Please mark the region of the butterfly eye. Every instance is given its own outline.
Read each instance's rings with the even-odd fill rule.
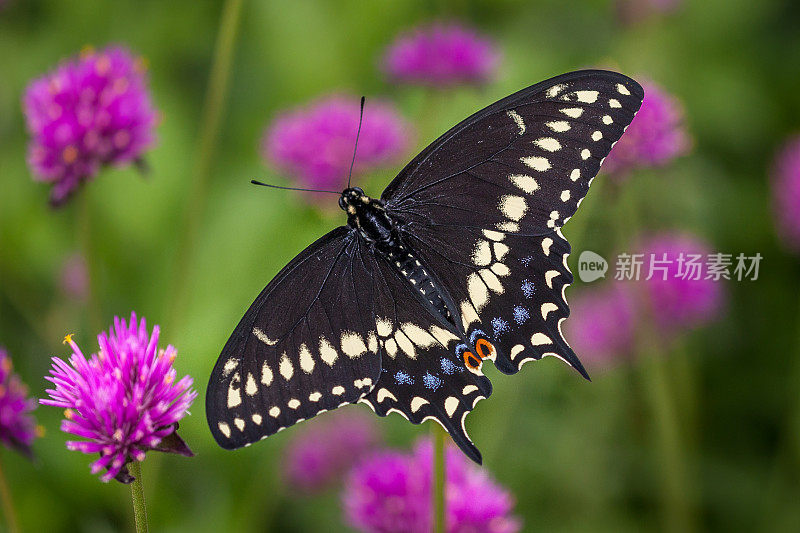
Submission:
[[[347,205],[343,196],[340,196],[339,201],[339,206],[342,210],[346,210]]]
[[[494,348],[492,344],[487,340],[483,338],[479,338],[476,343],[476,351],[479,356],[483,359],[491,356],[494,352]]]
[[[354,187],[352,188],[358,195],[359,196],[364,195],[364,192],[362,188],[358,187]]]
[[[465,351],[462,355],[465,364],[469,369],[474,370],[479,370],[482,364],[481,360],[476,357],[473,353],[469,351]]]

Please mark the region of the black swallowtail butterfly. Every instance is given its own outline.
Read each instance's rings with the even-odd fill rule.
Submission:
[[[639,84],[623,74],[588,69],[565,74],[526,88],[481,110],[449,130],[415,157],[386,188],[378,201],[356,187],[344,190],[338,203],[348,214],[348,224],[329,232],[293,259],[264,289],[240,321],[222,351],[209,380],[206,401],[207,418],[214,437],[223,448],[232,449],[248,445],[296,423],[348,403],[365,402],[381,417],[396,411],[415,424],[431,418],[440,423],[470,458],[480,463],[481,455],[466,433],[463,421],[478,401],[491,395],[491,383],[482,373],[483,360],[491,360],[502,373],[515,374],[525,362],[553,354],[589,377],[561,334],[560,325],[570,312],[563,292],[573,279],[566,260],[571,248],[559,230],[579,206],[601,164],[637,113],[645,94]]]

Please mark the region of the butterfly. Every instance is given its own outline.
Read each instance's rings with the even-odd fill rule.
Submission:
[[[318,414],[351,403],[364,402],[382,417],[396,411],[416,425],[430,418],[441,424],[466,455],[480,464],[482,456],[465,431],[465,418],[478,401],[491,395],[492,385],[481,369],[488,359],[504,374],[516,374],[525,362],[551,355],[561,359],[588,378],[582,365],[561,334],[561,323],[570,313],[563,291],[574,280],[566,262],[571,247],[559,230],[577,210],[602,162],[640,108],[645,93],[638,83],[623,75],[598,69],[566,73],[519,91],[473,114],[430,144],[400,172],[377,199],[367,196],[361,188],[348,186],[338,199],[348,221],[307,247],[277,274],[250,306],[225,345],[211,375],[206,396],[207,419],[215,440],[226,450],[246,446]]]

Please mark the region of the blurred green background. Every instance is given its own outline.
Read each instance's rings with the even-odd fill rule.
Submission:
[[[332,92],[391,98],[418,129],[419,148],[469,113],[509,93],[556,74],[588,66],[603,66],[655,80],[683,102],[694,145],[691,153],[663,170],[637,173],[619,191],[620,198],[593,190],[565,231],[575,250],[612,251],[609,227],[628,232],[685,228],[711,241],[716,251],[764,255],[759,281],[728,283],[728,307],[724,319],[683,339],[663,353],[646,354],[584,382],[551,357],[511,377],[489,370],[496,393],[467,419],[471,436],[484,452],[484,466],[514,494],[525,531],[655,531],[688,529],[724,531],[800,531],[800,336],[798,332],[799,262],[779,246],[771,220],[768,177],[774,150],[800,127],[800,9],[797,2],[728,0],[686,1],[673,13],[625,24],[612,1],[513,0],[432,2],[378,1],[244,2],[220,133],[206,190],[196,195],[198,132],[222,6],[220,2],[10,0],[0,15],[0,338],[35,397],[43,396],[50,355],[68,356],[60,340],[69,332],[86,351],[95,350],[97,330],[132,310],[163,326],[162,339],[178,347],[177,371],[192,375],[201,394],[180,432],[197,454],[195,459],[150,454],[143,473],[153,531],[329,531],[343,529],[337,490],[313,497],[295,495],[280,479],[281,451],[291,437],[291,429],[250,448],[231,453],[216,447],[206,425],[202,402],[208,375],[228,335],[256,294],[286,262],[320,234],[345,221],[339,211],[318,211],[290,192],[259,190],[248,184],[252,177],[275,183],[286,179],[262,163],[258,147],[263,129],[280,110]],[[34,182],[25,162],[27,138],[19,100],[28,82],[86,46],[121,42],[148,59],[153,100],[162,114],[158,146],[146,156],[152,172],[144,179],[133,169],[105,171],[62,210],[47,207],[48,187]],[[128,487],[101,483],[87,471],[91,457],[65,450],[58,409],[39,408],[35,414],[48,433],[35,443],[36,464],[2,449],[3,466],[25,531],[109,531],[130,529],[132,523]],[[498,79],[481,89],[461,88],[443,95],[387,84],[377,69],[381,53],[399,32],[424,21],[454,18],[475,26],[496,41],[504,57]],[[61,264],[74,252],[89,249],[94,297],[90,306],[72,302],[57,288]],[[405,447],[429,430],[393,416],[379,421],[391,446]],[[634,200],[646,209],[645,228],[627,228],[619,203]],[[369,175],[365,189],[375,197],[395,173]],[[199,224],[191,245],[184,245],[187,209]],[[674,424],[665,430],[657,411],[666,405]],[[436,98],[436,116],[424,113],[427,98]],[[186,280],[185,298],[174,292],[178,277]],[[582,290],[580,281],[567,294]]]

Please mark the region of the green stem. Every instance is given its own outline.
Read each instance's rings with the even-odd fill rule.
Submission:
[[[141,462],[133,460],[130,464],[130,473],[135,479],[131,484],[131,491],[134,513],[135,527],[136,533],[148,533],[148,528],[147,515],[143,485],[141,475]]]
[[[216,151],[222,114],[227,96],[231,67],[242,8],[243,0],[226,0],[223,6],[215,47],[200,126],[197,158],[190,181],[192,185],[185,214],[184,233],[177,247],[177,251],[174,284],[175,289],[169,321],[173,329],[183,307],[186,296],[188,276],[187,271],[193,252],[201,216],[204,210],[210,176]]]
[[[10,491],[3,472],[2,464],[0,464],[0,500],[2,500],[2,505],[9,533],[18,533],[20,530]]]
[[[433,465],[433,499],[434,521],[434,533],[444,533],[446,530],[446,506],[445,493],[446,480],[445,463],[445,444],[446,432],[439,426],[435,424],[433,428],[434,438]]]
[[[98,333],[104,328],[96,292],[98,271],[92,251],[91,224],[91,211],[90,188],[86,187],[77,201],[78,212],[76,218],[77,246],[83,257],[87,272],[87,293],[85,315],[87,324],[92,332]]]

